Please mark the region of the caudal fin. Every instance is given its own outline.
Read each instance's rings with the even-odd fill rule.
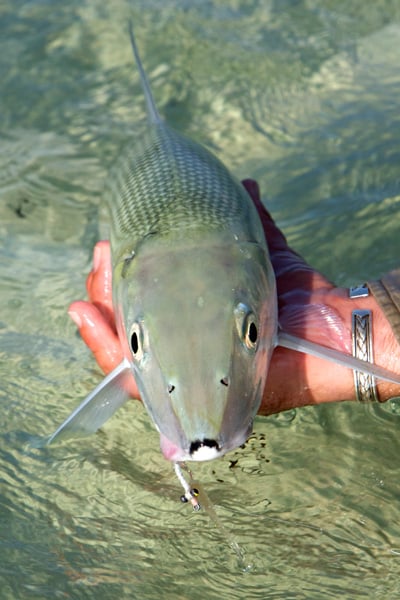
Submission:
[[[62,439],[68,437],[75,437],[88,435],[94,433],[98,429],[130,398],[129,389],[129,380],[131,376],[130,363],[125,359],[108,375],[102,381],[68,417],[49,438],[47,442],[48,444],[52,442],[56,439]]]
[[[278,345],[294,350],[321,358],[338,364],[345,367],[371,375],[383,380],[398,384],[400,385],[400,376],[377,365],[356,358],[352,356],[330,348],[325,347],[309,341],[301,339],[281,331],[278,335]]]

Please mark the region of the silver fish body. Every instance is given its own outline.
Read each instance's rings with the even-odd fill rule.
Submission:
[[[126,148],[112,174],[106,195],[112,222],[113,292],[118,332],[146,407],[161,434],[163,453],[172,460],[201,460],[215,457],[243,443],[251,431],[253,419],[260,405],[271,353],[276,342],[277,316],[275,281],[261,224],[255,207],[241,184],[234,179],[220,161],[203,147],[161,123],[150,124],[145,138]]]

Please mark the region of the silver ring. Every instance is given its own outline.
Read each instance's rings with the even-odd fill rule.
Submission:
[[[373,363],[372,332],[372,314],[370,310],[354,310],[352,313],[352,342],[353,356],[357,358],[368,362]],[[353,371],[356,396],[359,402],[374,402],[378,401],[376,386],[375,377],[358,371]]]
[[[366,283],[363,283],[349,288],[349,297],[352,298],[368,297],[369,295],[369,290]]]

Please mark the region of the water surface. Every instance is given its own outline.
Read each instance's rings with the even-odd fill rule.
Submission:
[[[267,205],[297,250],[338,284],[347,285],[375,277],[398,265],[400,238],[398,234],[400,187],[400,6],[396,0],[271,1],[266,0],[189,2],[184,0],[122,2],[34,0],[5,0],[0,4],[1,50],[0,239],[0,397],[2,413],[0,436],[0,598],[34,598],[247,599],[285,598],[399,598],[400,550],[398,459],[400,449],[398,407],[394,401],[371,411],[352,403],[308,409],[256,420],[255,432],[245,447],[211,464],[195,465],[195,473],[205,487],[224,526],[239,543],[251,568],[244,572],[230,546],[205,513],[194,513],[179,501],[181,489],[158,449],[158,437],[139,402],[124,407],[98,434],[88,439],[42,449],[39,444],[101,378],[98,370],[65,313],[70,301],[84,296],[93,245],[107,229],[100,198],[108,167],[131,131],[139,134],[144,115],[144,105],[128,42],[126,22],[131,17],[160,111],[174,126],[212,148],[238,177],[257,177]]]

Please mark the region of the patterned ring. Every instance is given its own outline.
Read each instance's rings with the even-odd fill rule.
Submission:
[[[368,310],[354,310],[352,313],[352,340],[353,356],[362,360],[373,363],[372,334],[372,313]],[[357,399],[361,402],[374,402],[378,401],[376,386],[375,377],[358,371],[354,371],[354,379],[356,395]]]

